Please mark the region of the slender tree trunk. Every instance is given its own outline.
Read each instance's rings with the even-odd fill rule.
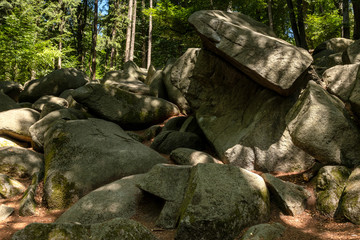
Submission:
[[[58,48],[60,53],[62,53],[62,46],[63,48],[62,41],[62,36],[64,32],[65,22],[65,15],[64,17],[65,12],[65,8],[64,4],[62,0],[59,0],[60,9],[60,13],[61,15],[59,27],[58,26],[59,32],[59,39]],[[57,64],[56,69],[61,69],[62,67],[62,57],[60,56],[57,61]]]
[[[229,1],[227,9],[227,12],[233,12],[233,10],[232,1]]]
[[[299,32],[300,40],[300,47],[305,48],[303,49],[308,49],[307,43],[306,41],[306,37],[304,21],[303,8],[303,1],[301,0],[297,0],[298,16],[297,15],[298,23]]]
[[[152,45],[152,26],[153,28],[152,23],[152,14],[150,14],[149,19],[149,28],[148,45],[148,50],[147,54],[148,52],[147,59],[147,68],[148,70],[151,64]],[[150,7],[152,10],[153,6],[153,2],[154,1],[150,0]],[[211,2],[212,4],[212,1]]]
[[[129,23],[127,29],[126,36],[126,40],[125,57],[125,62],[129,61],[130,55],[131,38],[132,36],[132,24],[133,6],[133,0],[129,0],[128,13],[128,19]]]
[[[350,38],[350,26],[349,9],[349,0],[343,0],[342,8],[343,16],[342,34],[342,37],[345,38]]]
[[[116,51],[115,47],[116,35],[118,27],[118,22],[116,18],[115,19],[112,27],[111,38],[111,45],[110,62],[110,68],[113,68],[114,64],[115,51]],[[119,0],[116,0],[114,4],[114,10],[113,8],[114,14],[114,16],[117,16],[119,7]]]
[[[354,13],[354,32],[353,39],[355,40],[360,39],[360,0],[352,0]]]
[[[141,66],[142,68],[146,68],[147,64],[147,45],[148,43],[147,38],[148,30],[145,26],[141,28],[141,33],[143,37],[142,46],[142,51]],[[143,12],[144,11],[146,7],[145,0],[141,0],[141,5],[142,11],[140,12]],[[143,24],[144,22],[145,24],[146,20],[145,14],[142,13],[142,18],[141,20]]]
[[[132,0],[134,1],[133,6],[132,22],[131,25],[132,23],[131,29],[132,27],[131,36],[131,40],[130,49],[129,60],[133,61],[134,59],[135,42],[136,26],[136,20],[137,4],[137,0]]]
[[[97,29],[98,11],[98,0],[95,0],[94,5],[94,19],[92,37],[92,44],[91,53],[92,55],[91,79],[94,80],[96,79],[96,52],[97,34]]]
[[[269,20],[269,27],[273,30],[274,28],[273,23],[272,8],[272,0],[268,0],[267,3],[268,16]]]
[[[296,45],[296,46],[300,46],[301,44],[300,35],[298,30],[297,21],[296,23],[296,18],[293,5],[292,0],[287,0],[287,6],[288,4],[290,18],[291,26],[293,32]]]
[[[84,68],[84,63],[85,57],[83,44],[83,40],[84,30],[86,25],[87,19],[88,4],[87,0],[83,0],[85,1],[81,4],[80,3],[77,10],[77,14],[79,18],[78,25],[77,38],[78,64],[79,67],[82,71]]]

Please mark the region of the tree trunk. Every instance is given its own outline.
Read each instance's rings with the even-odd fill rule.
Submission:
[[[116,52],[115,46],[117,27],[118,29],[118,22],[116,18],[115,19],[113,23],[111,35],[111,45],[110,62],[110,68],[113,68],[114,64],[115,50]],[[116,0],[115,2],[113,12],[114,10],[114,14],[115,15],[113,16],[117,16],[119,7],[119,0]]]
[[[274,28],[273,23],[272,8],[272,0],[268,0],[267,3],[268,16],[269,20],[269,27],[273,30]]]
[[[131,42],[130,47],[129,60],[133,61],[134,59],[135,40],[136,28],[136,20],[137,4],[137,0],[132,0],[134,1],[133,6],[133,10],[131,26],[132,29],[131,34]]]
[[[297,15],[298,20],[298,24],[300,40],[300,47],[305,48],[303,49],[308,49],[307,43],[306,41],[306,37],[304,21],[303,8],[303,1],[301,0],[297,0],[298,16]]]
[[[296,45],[296,46],[300,46],[301,42],[300,37],[296,20],[296,18],[293,5],[292,0],[287,0],[287,6],[288,4],[290,18],[291,26],[293,33]]]
[[[65,22],[65,15],[64,17],[65,12],[65,8],[64,4],[62,0],[59,0],[60,10],[60,15],[61,15],[59,27],[58,26],[59,34],[59,39],[58,48],[60,53],[62,53],[62,46],[63,48],[62,41],[62,36],[64,32]],[[58,59],[56,69],[61,69],[62,67],[62,59],[61,55]]]
[[[94,80],[96,79],[96,52],[97,34],[97,29],[98,11],[98,0],[95,0],[94,5],[94,19],[92,37],[92,46],[91,50],[92,60],[91,75],[91,79]]]
[[[149,19],[149,32],[148,41],[147,64],[147,68],[148,70],[151,64],[152,45],[152,26],[153,28],[152,23],[152,14],[150,14]],[[153,6],[153,2],[154,1],[150,0],[150,7],[152,10]]]
[[[355,40],[360,39],[360,0],[352,0],[354,13],[354,32],[353,39]]]
[[[79,18],[78,23],[77,39],[78,65],[81,70],[85,69],[84,68],[84,63],[85,57],[83,44],[83,40],[84,30],[86,25],[87,19],[87,9],[88,5],[87,0],[84,0],[83,4],[79,4],[77,11],[77,14]]]
[[[345,38],[350,38],[350,26],[349,9],[349,1],[347,0],[343,0],[342,8],[343,16],[342,34],[342,37]]]
[[[126,36],[126,40],[125,57],[125,62],[129,61],[131,44],[132,30],[132,24],[133,6],[133,0],[129,0],[128,13],[128,19],[129,23],[127,29]]]

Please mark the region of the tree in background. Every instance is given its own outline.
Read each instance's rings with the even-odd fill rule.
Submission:
[[[96,79],[96,53],[97,37],[98,33],[97,29],[98,11],[98,0],[95,0],[94,5],[94,19],[93,24],[92,41],[91,54],[92,58],[91,63],[91,79],[94,80]]]
[[[354,32],[353,39],[358,40],[356,39],[360,39],[360,0],[352,0],[353,7],[354,13]]]

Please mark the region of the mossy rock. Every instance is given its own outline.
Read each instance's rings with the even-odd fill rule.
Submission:
[[[341,213],[349,220],[353,223],[359,225],[360,225],[360,186],[359,182],[360,176],[360,167],[356,167],[351,174],[346,184],[344,192],[341,201]]]
[[[316,206],[319,211],[324,214],[329,216],[334,217],[342,194],[347,180],[350,174],[350,170],[343,166],[325,166],[320,170],[316,179]]]

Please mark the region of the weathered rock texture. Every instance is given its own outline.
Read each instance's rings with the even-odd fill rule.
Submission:
[[[153,124],[159,123],[170,117],[178,114],[179,112],[178,108],[173,104],[162,99],[149,96],[138,95],[122,90],[110,86],[106,86],[99,84],[88,84],[76,90],[72,93],[75,100],[87,107],[95,114],[100,117],[116,123],[125,128],[145,128]]]
[[[306,151],[323,164],[342,164],[348,166],[353,166],[360,163],[359,157],[360,151],[360,147],[358,143],[360,140],[360,133],[358,128],[348,114],[343,103],[339,99],[332,96],[312,80],[306,89],[296,103],[287,116],[288,127],[292,139],[295,144]]]
[[[58,96],[64,91],[68,89],[74,89],[79,87],[87,83],[88,79],[87,75],[83,72],[72,68],[66,69],[61,69],[54,71],[42,78],[30,81],[26,83],[24,89],[21,93],[19,97],[19,102],[33,102],[45,95],[51,95]]]
[[[277,92],[282,95],[286,96],[292,93],[296,88],[297,84],[297,80],[301,80],[301,76],[311,64],[312,58],[310,54],[304,50],[296,47],[283,40],[276,38],[275,34],[265,25],[258,22],[247,16],[240,13],[230,13],[216,10],[208,11],[205,10],[196,12],[189,17],[189,21],[196,29],[199,33],[206,48],[220,55],[260,84]]]
[[[76,201],[87,193],[101,186],[123,177],[146,172],[152,168],[155,164],[165,162],[165,158],[154,151],[129,137],[119,126],[113,123],[98,119],[90,119],[86,120],[59,120],[46,132],[44,149],[45,155],[45,182],[44,186],[45,198],[50,208],[65,208]]]
[[[181,208],[181,215],[175,239],[232,239],[239,234],[242,229],[248,226],[267,221],[270,213],[269,200],[269,193],[262,178],[255,174],[240,168],[228,165],[210,164],[198,164],[192,168],[188,185]]]
[[[334,217],[338,207],[341,195],[342,195],[346,182],[351,172],[349,169],[343,166],[325,166],[320,170],[316,179],[316,206],[319,211],[324,214],[329,216]]]
[[[40,113],[32,109],[28,108],[21,108],[17,109],[14,109],[2,112],[0,112],[0,134],[4,134],[23,141],[31,141],[31,136],[29,130],[30,126],[39,120],[40,116]]]
[[[270,90],[266,89],[248,78],[238,70],[220,58],[205,50],[190,49],[180,58],[184,60],[177,62],[184,64],[175,65],[172,69],[172,78],[174,85],[180,89],[191,105],[199,125],[205,135],[215,148],[221,160],[250,170],[277,171],[289,172],[302,171],[311,167],[314,162],[312,157],[294,145],[286,127],[285,116],[296,100],[296,96],[283,97]]]

